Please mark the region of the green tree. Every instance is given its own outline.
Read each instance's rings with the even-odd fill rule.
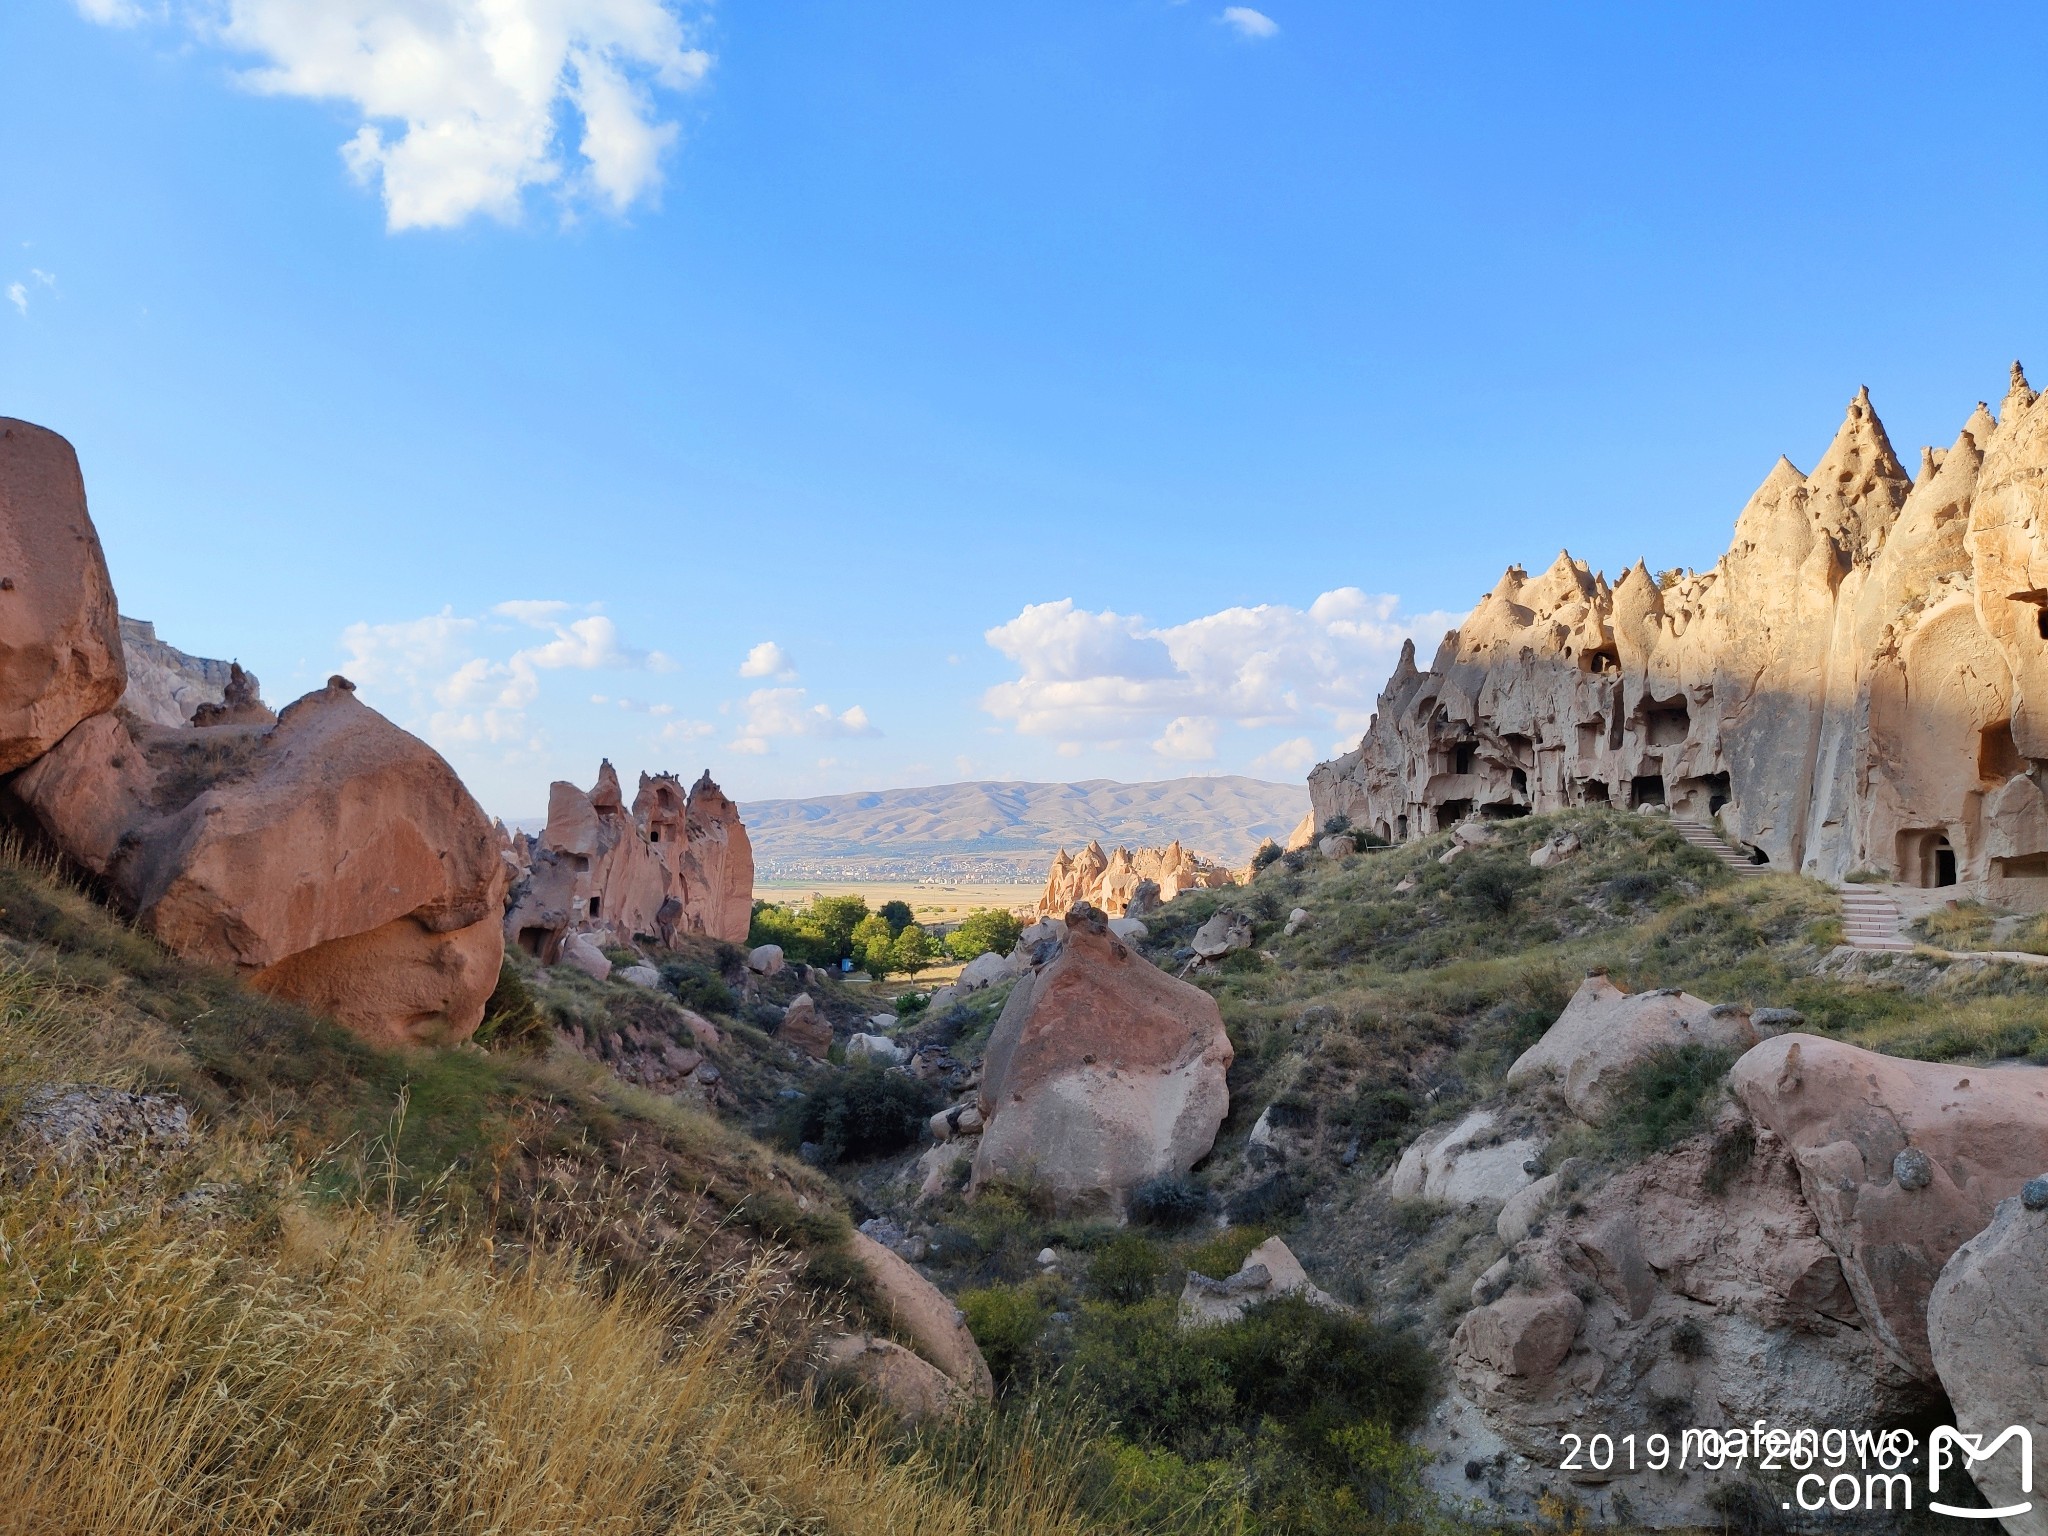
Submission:
[[[909,924],[897,934],[891,946],[895,969],[908,973],[915,973],[931,963],[935,945],[921,925]]]
[[[969,961],[984,953],[1008,954],[1015,946],[1021,933],[1021,925],[1016,917],[1004,910],[985,908],[971,911],[945,939],[946,948],[956,960]]]
[[[905,928],[914,922],[914,914],[912,908],[906,903],[900,900],[891,900],[884,903],[877,909],[880,915],[888,922],[892,935],[900,935]]]
[[[849,950],[855,962],[878,981],[885,979],[893,965],[893,937],[885,918],[877,913],[862,917],[849,936]]]
[[[852,935],[869,913],[865,900],[857,895],[822,897],[812,903],[804,915],[808,926],[814,927],[823,941],[829,946],[830,952],[823,960],[812,962],[830,964],[850,955],[858,962],[859,956],[852,942]]]

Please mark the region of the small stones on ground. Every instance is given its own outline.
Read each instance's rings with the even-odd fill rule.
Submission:
[[[188,1147],[193,1137],[190,1109],[171,1094],[133,1092],[89,1085],[45,1087],[30,1096],[16,1123],[49,1151],[58,1164],[68,1166],[86,1161],[109,1161],[133,1155],[177,1153]]]
[[[1044,1268],[1050,1268],[1056,1266],[1058,1261],[1058,1256],[1055,1250],[1050,1247],[1042,1248],[1037,1256],[1037,1263]]]

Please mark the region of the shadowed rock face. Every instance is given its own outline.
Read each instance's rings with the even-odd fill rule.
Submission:
[[[736,806],[705,773],[686,794],[675,774],[642,775],[631,809],[626,808],[616,771],[607,760],[590,792],[561,781],[551,785],[548,824],[538,839],[514,834],[513,859],[522,871],[505,918],[505,939],[552,963],[569,931],[586,931],[623,944],[645,939],[667,944],[682,934],[699,934],[734,943],[744,942],[751,922],[754,868],[750,842]]]
[[[2034,906],[2048,897],[2048,612],[2048,419],[2017,367],[1997,418],[1980,404],[1948,450],[1925,449],[1917,476],[1900,465],[1865,393],[1852,402],[1835,440],[1810,476],[1781,459],[1740,514],[1730,548],[1710,571],[1653,576],[1639,561],[1615,584],[1564,554],[1536,578],[1513,566],[1422,671],[1406,648],[1359,748],[1310,774],[1315,821],[1340,814],[1393,840],[1421,837],[1473,814],[1502,816],[1588,804],[1661,804],[1697,820],[1719,813],[1730,835],[1779,867],[1834,877],[1868,866],[1917,884],[1958,882]]]
[[[1046,888],[1034,911],[1041,916],[1063,916],[1078,903],[1086,903],[1111,916],[1142,916],[1144,911],[1173,900],[1182,891],[1201,888],[1220,888],[1237,883],[1229,869],[1188,851],[1176,840],[1161,848],[1118,848],[1106,856],[1099,843],[1092,841],[1075,856],[1059,849],[1050,867]],[[1148,881],[1156,888],[1140,896],[1140,888]]]
[[[1031,1176],[1067,1199],[1102,1196],[1119,1201],[1138,1185],[1160,1175],[1185,1173],[1210,1150],[1228,1107],[1227,1070],[1234,1056],[1215,1001],[1206,992],[1168,976],[1111,935],[1102,912],[1082,904],[1066,915],[1066,938],[1056,957],[1019,978],[990,1039],[979,1103],[985,1126],[974,1160],[974,1184],[999,1175]]]
[[[113,707],[128,681],[115,599],[101,547],[89,516],[82,478],[72,446],[59,435],[20,420],[0,417],[0,774],[18,769],[49,750],[81,721]]]

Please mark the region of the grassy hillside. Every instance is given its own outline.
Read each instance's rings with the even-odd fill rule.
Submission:
[[[834,1186],[711,1115],[633,1089],[533,1030],[515,983],[494,1002],[505,1049],[385,1056],[216,972],[174,961],[43,867],[0,855],[0,1531],[136,1532],[1016,1532],[1114,1528],[1079,1511],[1091,1492],[1082,1420],[984,1416],[943,1436],[907,1440],[852,1404],[814,1405],[800,1389],[802,1350],[821,1322],[861,1304],[842,1258],[848,1219]],[[189,1134],[129,1135],[119,1125],[52,1155],[52,1117],[109,1102],[104,1089],[171,1095],[194,1111]],[[656,998],[618,996],[643,1028]],[[727,1019],[732,1051],[748,1051],[745,1022]]]

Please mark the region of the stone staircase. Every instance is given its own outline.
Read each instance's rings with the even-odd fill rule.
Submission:
[[[1711,825],[1674,819],[1673,827],[1683,839],[1693,846],[1711,854],[1726,867],[1740,875],[1756,875],[1764,872],[1767,867],[1755,864],[1720,838]]]
[[[1862,886],[1845,884],[1837,888],[1842,901],[1845,938],[1848,946],[1859,950],[1912,951],[1914,944],[1900,934],[1901,913],[1895,900],[1881,891]]]

